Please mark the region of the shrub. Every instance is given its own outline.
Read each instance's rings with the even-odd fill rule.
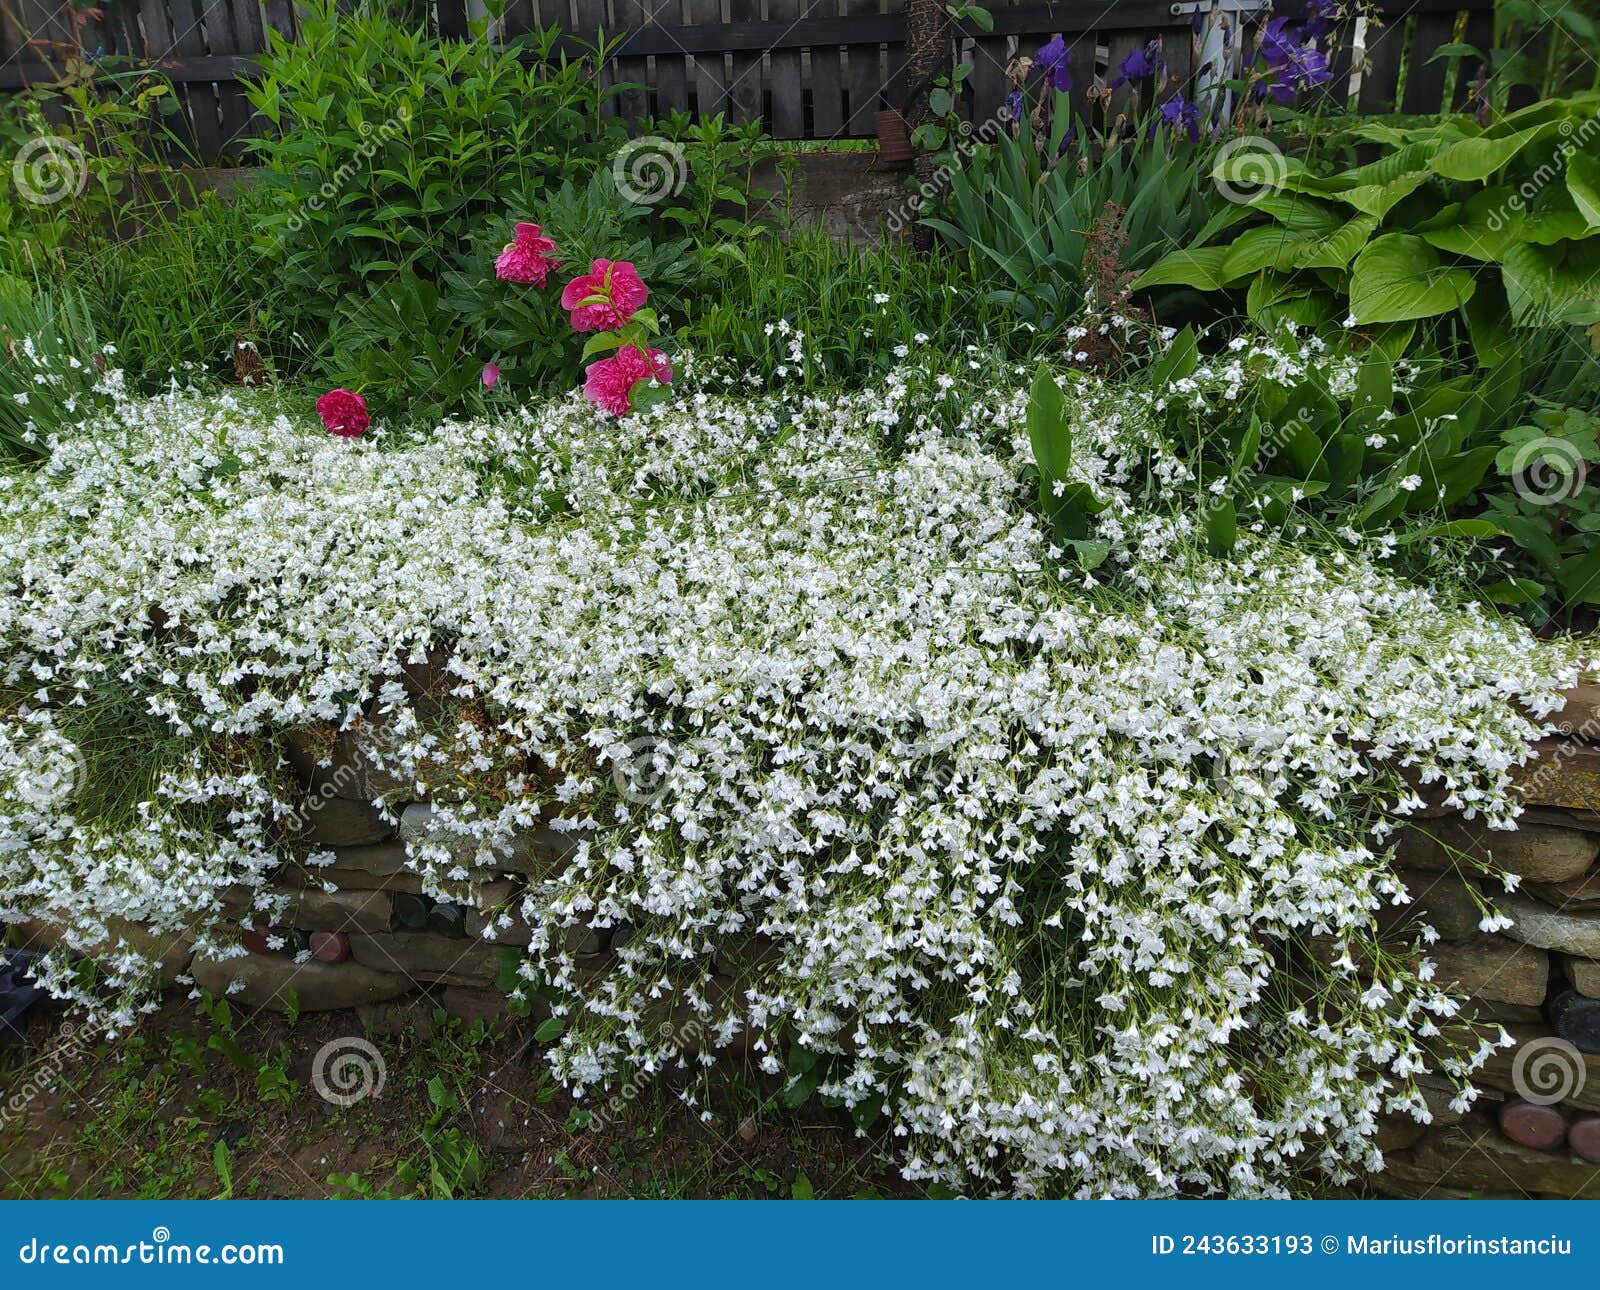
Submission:
[[[450,40],[407,28],[378,10],[340,13],[331,0],[317,0],[301,20],[293,43],[276,33],[246,94],[275,131],[256,145],[271,209],[260,221],[264,251],[278,262],[287,299],[295,301],[294,328],[330,338],[321,355],[337,369],[357,346],[395,343],[428,359],[418,387],[447,370],[462,337],[444,337],[436,347],[414,329],[437,308],[447,274],[488,230],[522,218],[567,179],[581,181],[614,151],[624,127],[599,111],[614,88],[602,88],[591,61],[557,54],[555,29],[538,31],[499,49],[487,40]]]
[[[992,298],[1013,308],[1020,321],[1047,334],[1060,333],[1083,309],[1089,274],[1090,232],[1110,207],[1119,209],[1116,231],[1123,239],[1122,264],[1137,271],[1148,267],[1167,251],[1208,237],[1205,172],[1215,148],[1163,130],[1072,146],[1077,132],[1061,94],[1049,134],[1036,139],[1031,128],[971,147],[951,173],[947,191],[938,195],[926,222],[955,246],[969,250],[990,281]]]

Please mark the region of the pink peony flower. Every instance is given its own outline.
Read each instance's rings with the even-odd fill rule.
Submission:
[[[342,388],[336,388],[318,398],[315,407],[328,432],[339,437],[350,438],[358,437],[369,427],[371,419],[364,399],[361,395]]]
[[[572,327],[579,332],[617,330],[648,300],[648,290],[631,263],[596,259],[589,274],[579,276],[567,284],[562,293],[562,307],[570,311]],[[603,296],[606,302],[587,304],[582,302],[594,296]]]
[[[494,362],[485,363],[482,373],[482,383],[487,389],[492,390],[500,377],[500,370]]]
[[[631,411],[633,391],[639,383],[653,378],[664,384],[670,384],[672,380],[671,368],[661,350],[651,349],[644,351],[631,346],[619,350],[613,357],[590,364],[586,369],[585,397],[604,410],[619,418]]]
[[[550,256],[556,249],[555,241],[541,234],[540,225],[520,221],[515,226],[515,239],[505,246],[495,262],[496,276],[502,280],[544,287],[551,269],[560,269],[561,262]]]

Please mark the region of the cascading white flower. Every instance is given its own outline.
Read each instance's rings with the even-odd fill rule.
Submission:
[[[217,907],[230,884],[259,884],[281,850],[270,821],[296,809],[263,736],[403,704],[402,662],[440,644],[476,719],[397,723],[381,755],[424,782],[443,760],[498,777],[495,791],[435,805],[451,846],[420,847],[411,859],[436,882],[464,874],[462,854],[543,822],[574,835],[574,856],[532,882],[523,913],[535,930],[525,970],[569,1021],[550,1059],[575,1090],[603,1087],[674,1060],[684,1032],[748,1041],[769,1071],[801,1049],[808,1085],[890,1119],[908,1176],[1021,1195],[1269,1194],[1371,1165],[1375,1115],[1414,1102],[1416,1070],[1463,1076],[1482,1055],[1479,1036],[1435,1037],[1457,1006],[1408,961],[1376,946],[1372,912],[1395,891],[1373,832],[1375,805],[1407,776],[1500,821],[1514,812],[1508,779],[1576,665],[1575,653],[1386,573],[1369,549],[1244,532],[1232,563],[1210,559],[1170,485],[1186,472],[1157,439],[1151,401],[1085,380],[1075,390],[1079,468],[1111,504],[1098,525],[1113,554],[1092,576],[1066,568],[1027,509],[1020,381],[955,396],[910,370],[868,394],[747,400],[699,394],[616,427],[569,399],[493,422],[450,423],[412,444],[330,442],[274,413],[268,396],[119,400],[113,418],[63,442],[37,476],[6,478],[0,498],[3,682],[0,777],[28,771],[10,755],[24,726],[46,722],[66,739],[132,713],[160,765],[84,806],[42,811],[7,792],[0,814],[0,920],[44,916],[77,928],[79,947],[107,954],[106,914],[229,940]],[[563,929],[580,922],[633,929],[604,978],[566,952]],[[1222,397],[1240,377],[1235,359],[1195,374],[1192,397]],[[127,949],[111,954],[111,995],[140,978]],[[1269,355],[1286,374],[1323,359],[1306,350]],[[1302,951],[1313,934],[1336,946],[1334,968]]]

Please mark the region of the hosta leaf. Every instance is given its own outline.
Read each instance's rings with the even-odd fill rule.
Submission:
[[[1422,238],[1407,234],[1387,234],[1372,241],[1357,258],[1351,273],[1350,292],[1351,310],[1358,324],[1405,321],[1448,313],[1468,301],[1476,288],[1472,275],[1465,270],[1442,265],[1435,250]]]
[[[1600,238],[1584,242],[1553,247],[1522,245],[1509,249],[1503,265],[1503,280],[1514,323],[1520,326],[1586,325],[1600,321]]]
[[[1220,290],[1225,284],[1222,271],[1229,247],[1185,248],[1172,252],[1144,273],[1134,284],[1134,289],[1144,289],[1155,286],[1176,285],[1191,286],[1203,291]]]
[[[1496,186],[1478,192],[1465,202],[1441,212],[1438,218],[1418,230],[1419,235],[1431,245],[1448,253],[1485,261],[1500,261],[1510,246],[1521,240],[1524,213],[1510,205],[1515,195],[1509,186]]]
[[[1553,128],[1553,122],[1544,122],[1502,137],[1485,136],[1457,141],[1431,160],[1430,167],[1434,172],[1448,179],[1468,181],[1484,181],[1497,172],[1529,145]]]
[[[1578,211],[1583,217],[1589,228],[1600,227],[1600,159],[1590,153],[1574,151],[1567,159],[1566,176],[1566,186]]]

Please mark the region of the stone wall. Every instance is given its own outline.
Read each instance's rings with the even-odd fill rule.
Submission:
[[[1520,778],[1527,809],[1517,832],[1498,831],[1430,807],[1400,838],[1395,867],[1415,900],[1384,915],[1397,946],[1413,943],[1423,922],[1439,935],[1427,951],[1440,982],[1452,982],[1485,1028],[1504,1027],[1517,1046],[1497,1052],[1477,1078],[1484,1095],[1469,1112],[1452,1111],[1446,1082],[1427,1085],[1432,1124],[1387,1120],[1379,1136],[1387,1167],[1369,1180],[1377,1190],[1400,1196],[1600,1196],[1600,685],[1574,690],[1560,719],[1567,733],[1545,740]],[[190,972],[197,984],[243,1005],[308,1012],[355,1007],[373,1031],[427,1026],[435,1008],[472,1021],[507,1017],[509,1003],[501,988],[532,935],[518,913],[527,876],[562,858],[571,843],[551,830],[535,830],[438,901],[423,894],[423,879],[406,864],[407,844],[441,840],[428,802],[397,803],[408,790],[372,767],[350,736],[327,731],[291,741],[290,762],[307,786],[304,841],[333,854],[332,865],[314,871],[288,860],[265,893],[238,887],[223,904],[245,926],[245,956],[218,960],[197,956],[184,936],[160,942],[144,929],[120,925],[112,931],[158,959],[166,982]],[[590,980],[604,976],[629,928],[571,928],[566,946]],[[1462,858],[1467,857],[1522,875],[1512,894]],[[56,940],[53,930],[36,923],[23,927],[24,943],[43,948]],[[1482,931],[1486,904],[1515,921],[1498,932]],[[716,964],[730,987],[751,955]],[[264,906],[283,911],[271,921],[250,912]],[[386,819],[371,802],[397,802]],[[547,1015],[535,997],[531,1016]]]
[[[1516,1045],[1496,1053],[1475,1079],[1483,1097],[1466,1113],[1451,1110],[1442,1083],[1429,1098],[1433,1125],[1391,1120],[1380,1135],[1387,1167],[1371,1180],[1376,1189],[1393,1195],[1438,1198],[1470,1195],[1600,1198],[1600,685],[1585,685],[1572,692],[1558,719],[1565,733],[1545,740],[1519,778],[1527,808],[1516,832],[1487,831],[1480,823],[1437,811],[1408,831],[1397,849],[1396,867],[1416,901],[1391,918],[1397,937],[1411,937],[1420,921],[1431,925],[1441,938],[1427,950],[1439,981],[1453,981],[1482,1021],[1503,1026]],[[1522,876],[1515,893],[1457,862],[1463,854]],[[1491,934],[1480,930],[1485,899],[1513,924]]]

